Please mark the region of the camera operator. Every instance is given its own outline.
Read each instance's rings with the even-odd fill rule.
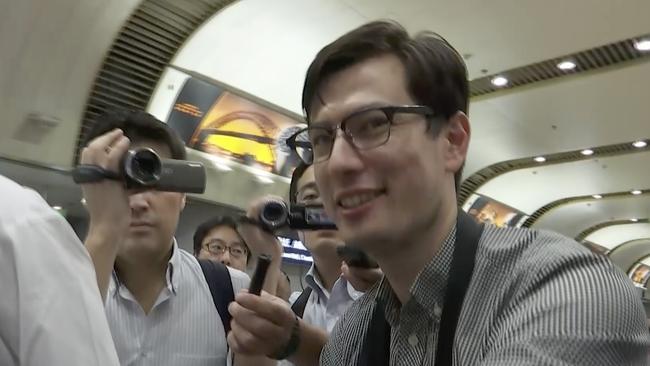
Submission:
[[[105,301],[105,310],[120,361],[123,365],[130,364],[165,366],[188,364],[210,366],[227,364],[226,330],[230,323],[226,320],[226,314],[214,310],[217,300],[212,297],[209,285],[196,259],[189,253],[178,248],[174,235],[180,214],[185,204],[184,193],[159,191],[135,186],[127,189],[124,181],[105,179],[98,182],[82,184],[82,188],[90,218],[90,225],[86,245],[94,263],[100,292]],[[86,138],[90,141],[82,152],[80,162],[83,166],[95,166],[114,174],[122,174],[124,157],[129,149],[150,148],[162,158],[185,160],[186,156],[184,144],[168,126],[146,113],[138,111],[120,111],[108,113],[99,119]],[[226,279],[235,293],[247,287],[250,280],[245,273],[232,269],[226,269]],[[261,361],[236,355],[234,360],[236,365],[251,364],[259,365]],[[271,281],[266,281],[273,290],[276,285]]]
[[[606,258],[595,254],[573,240],[554,233],[526,228],[498,228],[492,225],[481,225],[459,209],[456,196],[469,144],[469,84],[463,59],[451,45],[434,32],[423,32],[411,37],[399,23],[377,20],[350,31],[322,49],[308,68],[303,91],[302,104],[309,127],[303,132],[310,143],[295,144],[307,164],[312,162],[321,200],[346,243],[353,243],[376,259],[385,275],[379,283],[351,305],[339,320],[321,354],[320,365],[490,365],[645,365],[650,344],[641,302],[629,278]],[[274,319],[266,309],[265,299],[241,295],[233,305],[233,324],[244,323],[253,318]],[[258,335],[230,345],[236,350],[274,352],[278,342],[265,344],[258,342],[274,334],[274,328],[248,327]],[[239,330],[234,328],[229,340],[238,337]],[[298,323],[297,339],[299,344],[302,323]]]
[[[274,316],[264,319],[246,319],[244,323],[261,322],[254,326],[264,328],[273,325],[278,332],[267,339],[261,339],[259,343],[276,348],[274,352],[267,355],[277,358],[290,357],[280,363],[280,365],[303,364],[317,364],[320,351],[329,333],[347,308],[381,277],[381,271],[376,268],[356,268],[345,263],[337,252],[337,247],[345,245],[336,230],[301,230],[297,232],[301,240],[313,257],[313,264],[304,278],[308,287],[302,292],[293,293],[290,299],[291,308],[276,301],[269,301],[268,313]],[[310,205],[321,205],[320,194],[314,180],[314,170],[312,166],[302,163],[293,171],[289,196],[291,204]],[[275,243],[277,239],[254,226],[245,226],[239,229],[247,243],[259,243],[264,240]],[[300,322],[301,331],[301,344],[292,344],[289,340],[295,321]],[[253,218],[258,217],[258,212],[267,199],[262,199],[252,206],[249,217]],[[231,309],[235,314],[242,309],[236,304],[231,304]],[[233,323],[233,329],[240,329],[239,324]],[[238,342],[235,336],[231,341]]]

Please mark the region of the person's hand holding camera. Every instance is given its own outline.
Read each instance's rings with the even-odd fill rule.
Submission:
[[[98,231],[103,235],[124,235],[127,231],[130,219],[130,212],[128,196],[123,182],[118,180],[105,179],[98,182],[81,184],[86,207],[89,213],[90,219],[89,237],[93,231]],[[123,134],[122,130],[117,129],[93,139],[81,152],[80,164],[97,166],[120,175],[121,167],[121,162],[130,145],[129,139]]]
[[[91,256],[95,269],[100,294],[105,298],[113,269],[116,256],[120,245],[128,231],[131,215],[128,195],[122,180],[104,179],[96,182],[82,184],[82,189],[90,219],[88,234],[85,241],[85,245]],[[91,141],[81,154],[80,164],[99,167],[109,172],[119,174],[121,170],[120,164],[130,145],[130,141],[119,128],[100,136]]]

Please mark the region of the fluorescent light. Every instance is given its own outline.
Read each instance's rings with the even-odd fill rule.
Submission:
[[[595,199],[601,199],[602,197],[603,196],[599,194],[595,194],[591,196]]]
[[[272,184],[273,182],[273,178],[272,180],[269,176],[265,175],[256,174],[256,178],[257,178],[259,182],[266,184]]]
[[[632,189],[631,194],[635,195],[639,195],[643,192],[640,190],[633,190]]]
[[[647,143],[644,141],[640,141],[642,140],[638,141],[637,141],[632,144],[635,148],[642,148],[647,146]]]
[[[60,206],[52,206],[53,209],[58,211],[62,210],[62,207]]]
[[[581,151],[581,154],[587,156],[589,156],[594,154],[594,151],[590,149],[585,149]]]
[[[508,84],[508,79],[502,76],[496,76],[498,77],[494,77],[491,81],[492,84],[498,87],[500,87],[504,86]]]
[[[214,162],[214,166],[219,170],[223,172],[226,172],[234,170],[231,167],[224,163],[220,163]]]
[[[634,46],[637,50],[642,51],[650,51],[650,39],[643,39],[645,40],[640,40],[636,42],[635,42]]]
[[[576,64],[574,62],[570,61],[564,61],[557,64],[558,69],[565,70],[565,71],[574,69],[576,66]]]
[[[535,157],[534,160],[535,162],[542,163],[546,161],[546,160],[547,159],[542,156],[537,156],[539,157]]]
[[[630,221],[633,222],[638,222],[638,219],[636,218],[631,218]]]

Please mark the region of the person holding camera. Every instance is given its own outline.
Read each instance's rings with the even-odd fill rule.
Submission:
[[[289,338],[293,331],[291,329],[297,325],[301,330],[300,343],[289,342],[268,356],[282,360],[279,365],[297,365],[317,363],[321,348],[339,318],[353,302],[363,295],[365,291],[381,278],[381,270],[375,267],[372,260],[355,251],[340,250],[346,246],[335,229],[307,229],[298,230],[299,238],[312,255],[313,263],[305,277],[307,287],[301,292],[293,293],[289,299],[290,307],[271,296],[262,296],[269,299],[269,305],[264,313],[273,314],[272,321],[274,327],[280,332],[284,329],[287,333],[278,335],[280,339]],[[301,162],[293,172],[290,185],[289,198],[291,205],[319,209],[322,205],[318,188],[315,183],[313,166]],[[267,243],[279,244],[277,238],[257,225],[247,224],[239,224],[239,231],[247,243],[260,247]],[[276,197],[266,197],[253,202],[247,216],[255,221],[260,219],[260,215],[269,202],[278,202]],[[241,312],[242,308],[233,303],[230,310],[235,314]],[[240,329],[246,325],[233,322],[233,329]],[[229,337],[229,342],[239,343],[238,336]],[[239,335],[249,336],[248,332],[233,332]],[[253,323],[263,319],[248,319]],[[239,298],[250,296],[242,293]]]
[[[197,365],[212,366],[230,363],[226,341],[226,337],[230,323],[226,309],[215,309],[223,298],[232,298],[234,294],[248,286],[250,279],[245,273],[217,264],[214,276],[207,274],[192,255],[178,247],[174,235],[180,214],[185,204],[184,193],[161,191],[114,179],[104,179],[99,181],[82,183],[82,188],[90,218],[89,230],[85,242],[94,264],[101,295],[105,302],[105,311],[121,364],[157,365]],[[109,177],[124,177],[124,158],[129,151],[145,148],[152,149],[160,158],[182,160],[186,158],[185,147],[176,134],[166,125],[145,112],[135,111],[118,111],[106,114],[98,120],[87,136],[88,143],[81,153],[80,167],[100,172]],[[262,364],[263,360],[235,355],[234,360],[235,365]],[[276,289],[271,277],[265,290]],[[227,289],[212,296],[213,288]]]
[[[293,141],[293,146],[307,163],[313,163],[316,183],[326,212],[336,224],[343,240],[362,249],[376,259],[385,277],[350,306],[334,328],[317,361],[321,366],[348,365],[502,365],[645,365],[650,344],[642,304],[630,279],[606,258],[595,254],[575,241],[555,233],[525,228],[504,228],[478,223],[458,207],[457,196],[470,139],[468,74],[462,57],[448,42],[434,32],[423,32],[411,37],[401,25],[390,21],[375,21],[356,28],[323,48],[311,63],[305,78],[302,103],[308,125]],[[240,296],[230,305],[235,326],[228,339],[233,349],[270,355],[280,349],[292,353],[306,330],[301,324],[279,329],[276,314],[267,310],[275,304],[264,297]],[[245,332],[256,336],[238,337]]]

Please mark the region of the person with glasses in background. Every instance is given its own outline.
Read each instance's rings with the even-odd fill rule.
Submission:
[[[363,249],[376,260],[385,275],[381,281],[350,306],[338,322],[317,358],[301,364],[340,365],[478,365],[482,366],[535,365],[646,365],[650,342],[641,301],[630,279],[606,258],[559,234],[527,228],[502,228],[477,222],[459,208],[457,197],[470,140],[468,72],[461,56],[445,39],[427,30],[412,37],[401,25],[390,21],[375,21],[348,32],[321,50],[308,68],[304,85],[302,103],[308,126],[290,142],[307,163],[313,163],[316,183],[326,212],[333,219],[345,243]],[[292,343],[300,344],[305,330],[299,326],[284,327],[271,299],[240,294],[231,305],[233,330],[227,339],[233,348],[249,354],[272,354]]]
[[[241,237],[237,231],[237,224],[235,220],[228,216],[218,216],[210,219],[198,226],[193,237],[194,251],[194,255],[199,259],[208,259],[223,263],[225,265],[241,271],[246,272],[251,257],[251,253],[245,242]]]
[[[237,230],[237,223],[234,218],[227,216],[219,216],[210,219],[198,226],[193,237],[194,254],[196,258],[200,260],[205,259],[219,262],[227,266],[241,271],[246,272],[251,262],[252,253],[246,242],[241,236]],[[290,288],[290,281],[286,273],[282,272],[282,276],[278,276],[278,281],[276,295],[288,302],[291,293]]]

